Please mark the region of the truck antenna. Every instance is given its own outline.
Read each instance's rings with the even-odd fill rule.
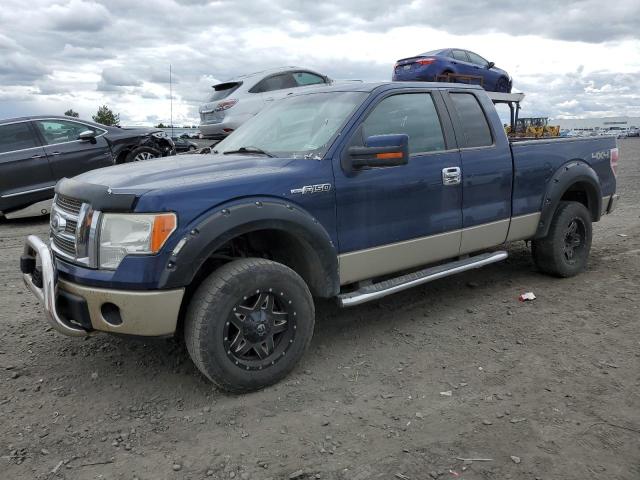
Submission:
[[[173,105],[172,86],[172,67],[170,63],[169,67],[170,93],[170,112],[171,132],[171,136],[174,137],[174,133],[173,116],[172,111],[173,113],[172,103]]]

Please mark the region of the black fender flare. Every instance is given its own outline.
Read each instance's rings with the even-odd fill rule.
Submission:
[[[581,160],[573,160],[563,165],[555,171],[548,183],[546,191],[543,197],[540,220],[536,234],[534,238],[544,238],[548,233],[553,216],[564,194],[574,185],[579,184],[584,188],[588,200],[592,221],[595,222],[600,219],[602,206],[602,196],[599,177],[590,165]]]
[[[337,251],[327,231],[311,214],[298,206],[279,199],[253,197],[231,202],[218,206],[195,224],[183,238],[186,242],[176,255],[172,254],[160,278],[159,288],[173,288],[189,286],[202,266],[216,250],[235,237],[258,230],[280,230],[296,238],[305,248],[305,258],[309,263],[309,271],[305,278],[312,293],[317,296],[328,297],[336,295],[340,289]]]

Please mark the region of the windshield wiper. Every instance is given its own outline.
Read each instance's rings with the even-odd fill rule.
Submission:
[[[275,155],[274,155],[260,148],[248,146],[249,147],[241,147],[236,150],[228,150],[223,152],[223,155],[240,153],[259,154],[265,155],[274,159]]]

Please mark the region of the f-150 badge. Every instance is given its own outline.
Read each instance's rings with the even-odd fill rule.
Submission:
[[[328,183],[324,184],[320,184],[304,186],[299,188],[292,189],[290,190],[291,194],[308,194],[326,192],[331,191],[332,185]]]

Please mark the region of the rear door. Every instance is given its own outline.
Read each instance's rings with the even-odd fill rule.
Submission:
[[[6,211],[10,209],[28,205],[31,203],[53,197],[53,187],[55,183],[45,152],[30,120],[6,124],[0,125],[0,211]]]
[[[347,170],[343,168],[339,158],[334,164],[340,258],[340,275],[342,284],[375,277],[400,270],[419,266],[458,255],[460,243],[462,189],[459,182],[443,182],[443,170],[454,171],[460,169],[460,156],[451,133],[452,128],[439,92],[394,91],[379,98],[365,111],[359,125],[343,147],[342,156],[347,154],[348,147],[365,145],[369,136],[391,134],[408,134],[410,158],[408,164],[396,167]]]
[[[270,76],[261,81],[256,87],[259,92],[262,92],[263,101],[268,104],[278,99],[282,98],[291,93],[294,88],[298,86],[291,72],[286,72]]]
[[[104,136],[106,130],[76,121],[59,119],[45,119],[33,121],[41,137],[55,180],[65,177],[72,177],[90,170],[113,165],[113,159],[110,147]],[[96,132],[95,143],[78,139],[80,133],[87,130],[92,130]]]
[[[511,153],[505,133],[493,131],[486,112],[493,106],[488,97],[481,91],[450,90],[445,96],[451,117],[455,127],[456,137],[460,149],[462,169],[462,222],[461,255],[499,245],[506,240],[510,219],[513,170]]]

